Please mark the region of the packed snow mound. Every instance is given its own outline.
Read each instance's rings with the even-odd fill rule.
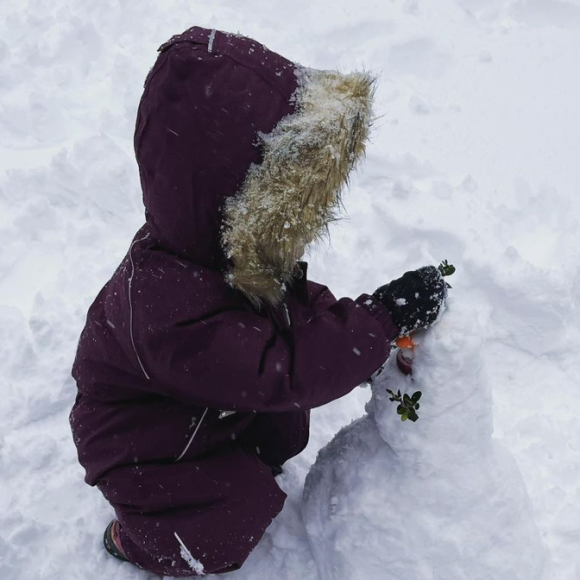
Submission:
[[[420,463],[423,469],[432,462],[437,465],[456,457],[462,461],[468,455],[473,457],[488,450],[493,429],[491,387],[487,380],[481,354],[484,346],[487,311],[478,308],[464,299],[450,296],[446,309],[442,311],[439,320],[429,329],[414,334],[414,342],[418,344],[414,357],[412,378],[401,373],[395,364],[390,364],[378,378],[367,410],[375,419],[380,435],[404,462]],[[402,423],[386,389],[411,395],[416,391],[422,391],[418,421]]]
[[[517,465],[509,453],[492,438],[493,425],[491,390],[486,378],[482,353],[486,312],[464,298],[451,298],[443,315],[433,327],[417,336],[412,377],[402,374],[391,355],[382,372],[374,381],[366,415],[341,430],[319,454],[307,477],[303,497],[303,516],[321,580],[399,580],[406,577],[415,580],[546,580],[547,555],[536,526],[527,491]],[[407,394],[422,391],[418,422],[401,422],[387,389]]]

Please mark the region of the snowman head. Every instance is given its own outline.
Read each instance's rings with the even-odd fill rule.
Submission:
[[[460,295],[449,297],[445,309],[435,324],[428,329],[414,334],[413,338],[417,345],[414,351],[413,372],[411,376],[405,375],[397,368],[394,352],[373,384],[373,396],[366,409],[373,416],[381,436],[397,455],[404,456],[408,462],[436,462],[445,457],[446,463],[451,458],[475,457],[489,448],[493,426],[491,391],[486,379],[484,366],[485,321],[488,313],[473,300]],[[397,403],[393,403],[386,389],[411,395],[418,391],[422,392],[417,422],[402,421],[396,411]]]

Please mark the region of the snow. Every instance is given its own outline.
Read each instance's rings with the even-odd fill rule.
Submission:
[[[186,547],[181,538],[175,531],[174,536],[178,541],[180,545],[180,552],[181,556],[187,563],[190,568],[194,572],[198,575],[204,575],[204,569],[203,565],[199,561],[194,558],[188,548]]]
[[[430,580],[434,578],[492,580],[503,578],[518,580],[542,580],[547,577],[547,554],[535,522],[531,502],[517,464],[500,443],[492,439],[493,423],[491,390],[481,349],[484,343],[484,325],[479,319],[487,318],[486,309],[469,297],[450,298],[446,313],[430,330],[417,333],[412,378],[400,372],[393,356],[373,384],[371,401],[367,405],[368,414],[343,428],[319,454],[306,479],[302,509],[304,521],[321,580],[364,580],[371,578]],[[418,390],[422,392],[420,417],[417,422],[401,421],[386,389],[411,395]]]
[[[486,338],[475,355],[492,390],[495,431],[477,440],[493,469],[488,477],[507,472],[510,483],[502,492],[478,482],[488,495],[482,503],[516,497],[513,508],[523,519],[532,517],[547,548],[548,567],[555,580],[580,579],[580,83],[576,56],[580,49],[580,0],[394,0],[386,3],[246,1],[243,10],[230,0],[209,4],[188,0],[88,3],[81,0],[3,0],[0,7],[0,577],[4,580],[61,580],[62,578],[145,580],[152,576],[110,557],[102,549],[102,532],[114,513],[98,491],[84,484],[66,417],[76,394],[70,369],[88,306],[124,255],[145,214],[132,150],[133,123],[144,80],[162,41],[194,24],[251,35],[267,46],[311,68],[381,70],[375,110],[381,116],[374,126],[365,161],[343,197],[347,218],[331,226],[331,244],[315,247],[307,256],[310,278],[326,283],[338,297],[369,293],[405,271],[446,259],[457,267],[449,292],[484,315]],[[283,510],[235,579],[270,580],[273,569],[281,580],[320,580],[316,562],[302,516],[302,487],[317,454],[342,428],[365,415],[365,406],[375,391],[361,389],[312,413],[311,437],[306,451],[286,465],[277,481],[289,495]],[[381,486],[393,478],[393,465],[384,451],[359,472],[373,491],[359,497],[346,491],[328,503],[338,511],[359,504],[362,513],[388,516]],[[425,435],[430,408],[426,385],[417,422],[403,424],[395,417],[394,404],[382,427],[389,432],[359,439],[383,449],[385,440],[403,450],[421,449],[431,457],[450,449],[434,439],[407,449],[405,435]],[[343,549],[349,567],[372,547],[389,557],[383,541],[394,537],[390,527],[385,538],[347,533],[355,542]],[[436,471],[420,488],[444,499],[448,483],[464,484],[460,470]],[[451,553],[458,548],[457,527],[444,529],[441,540]],[[418,579],[432,560],[411,559]],[[438,323],[440,330],[454,324],[451,307]],[[409,477],[409,490],[398,491],[410,498],[419,481]],[[353,529],[363,529],[369,521],[352,516]],[[529,564],[515,551],[506,555],[506,566],[517,556],[523,566]],[[516,483],[519,468],[529,501]],[[350,428],[356,433],[371,419],[363,419]],[[479,328],[465,338],[478,344]],[[507,545],[516,546],[518,535],[508,538]],[[465,532],[466,558],[471,535]],[[333,560],[331,547],[321,558]],[[489,413],[480,428],[490,428]]]

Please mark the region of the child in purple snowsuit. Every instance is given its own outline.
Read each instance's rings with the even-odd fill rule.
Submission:
[[[122,262],[91,304],[72,370],[79,391],[69,419],[87,483],[98,487],[115,510],[117,520],[107,529],[107,546],[112,553],[154,573],[180,577],[239,569],[287,498],[273,477],[281,464],[302,451],[308,442],[310,410],[343,396],[373,375],[388,358],[394,338],[433,321],[445,296],[445,285],[435,267],[421,268],[369,294],[337,300],[326,286],[307,279],[307,263],[300,260],[308,243],[320,237],[338,210],[341,190],[364,150],[371,122],[376,78],[366,72],[345,73],[307,68],[287,60],[251,38],[196,26],[162,44],[156,63],[147,77],[137,116],[134,144],[141,178],[146,221],[136,233]]]

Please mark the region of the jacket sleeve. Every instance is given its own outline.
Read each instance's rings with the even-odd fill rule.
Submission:
[[[149,332],[141,342],[144,362],[150,373],[150,380],[156,382],[165,395],[187,402],[223,410],[267,412],[276,412],[315,408],[343,396],[363,382],[384,363],[390,352],[390,344],[399,333],[387,311],[377,299],[364,293],[355,300],[348,298],[335,299],[326,286],[315,284],[320,291],[309,306],[312,314],[303,321],[280,331],[269,318],[250,310],[226,309],[193,320],[176,320],[163,332]]]

